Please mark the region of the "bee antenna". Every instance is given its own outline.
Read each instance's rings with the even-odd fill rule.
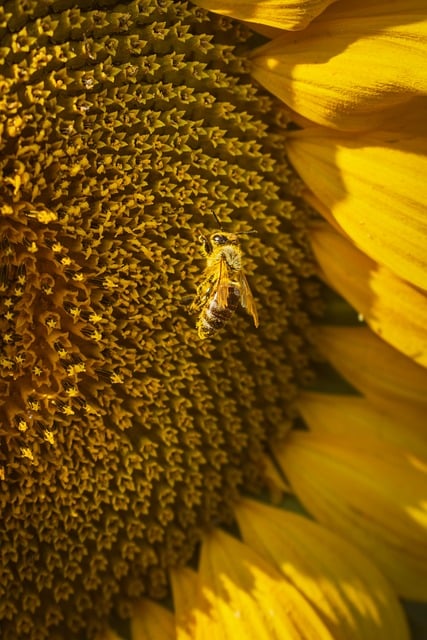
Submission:
[[[213,210],[212,213],[216,221],[218,226],[221,231],[223,230],[221,223],[216,214]]]
[[[235,235],[241,235],[252,234],[257,233],[257,230],[248,230],[250,231],[246,231],[236,232]],[[220,230],[223,231],[223,228],[219,219],[214,211],[211,211],[211,212],[215,219]]]

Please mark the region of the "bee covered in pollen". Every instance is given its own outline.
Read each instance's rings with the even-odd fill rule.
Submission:
[[[242,253],[240,247],[239,235],[247,233],[254,233],[253,231],[236,233],[231,233],[223,231],[215,214],[213,214],[221,230],[213,233],[208,237],[200,233],[199,239],[202,245],[202,253],[207,257],[207,263],[202,282],[198,287],[196,296],[190,308],[190,312],[199,312],[199,318],[197,322],[198,335],[202,339],[212,336],[229,320],[239,304],[253,317],[254,325],[258,327],[258,316],[254,300],[242,267]]]

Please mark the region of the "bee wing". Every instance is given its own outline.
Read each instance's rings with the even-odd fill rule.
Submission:
[[[218,266],[218,275],[217,280],[214,287],[214,293],[218,307],[222,308],[226,308],[228,303],[229,288],[229,284],[230,280],[228,274],[228,269],[226,260],[222,257]]]
[[[259,327],[258,314],[256,308],[255,302],[245,275],[242,272],[240,276],[241,298],[241,304],[244,309],[251,315],[252,315],[255,327]]]
[[[204,307],[207,301],[216,297],[216,302],[218,306],[223,308],[227,306],[228,294],[228,276],[227,265],[225,259],[221,260],[205,269],[203,282],[199,287],[195,298],[193,302],[190,306],[190,313],[199,311]]]

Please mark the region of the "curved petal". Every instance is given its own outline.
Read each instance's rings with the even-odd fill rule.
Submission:
[[[266,455],[263,461],[264,465],[264,479],[269,495],[270,502],[273,504],[279,504],[283,499],[283,495],[293,493],[290,487],[286,482],[273,462],[270,455]]]
[[[198,577],[196,572],[186,567],[181,567],[170,571],[171,584],[173,595],[176,623],[176,640],[192,640],[195,636],[195,619],[193,610],[198,589]]]
[[[310,234],[313,249],[327,282],[341,294],[363,317],[372,330],[387,342],[419,364],[427,367],[427,298],[424,294],[396,276],[385,267],[377,264],[357,249],[347,240],[325,224],[315,227]]]
[[[142,598],[134,607],[131,619],[131,634],[132,640],[157,640],[161,638],[165,640],[175,640],[175,619],[172,613],[162,606],[148,599]]]
[[[358,396],[341,395],[311,392],[303,392],[298,399],[298,409],[304,420],[312,432],[322,434],[326,433],[336,436],[343,436],[354,433],[366,438],[371,437],[378,439],[384,439],[386,443],[399,447],[404,454],[411,455],[413,460],[421,467],[427,459],[427,445],[424,413],[417,416],[417,420],[410,420],[405,412],[405,406],[403,406],[400,413],[406,416],[403,420],[396,411],[388,413],[383,409],[376,407],[365,398]]]
[[[286,30],[298,30],[303,29],[328,6],[337,0],[214,0],[196,0],[196,4],[208,10],[245,21],[268,25]]]
[[[391,130],[361,134],[357,137],[336,133],[320,127],[296,132],[288,138],[287,147],[290,160],[306,184],[332,215],[341,229],[354,241],[355,245],[375,261],[386,266],[393,272],[418,287],[427,290],[427,253],[426,249],[427,227],[426,203],[427,197],[427,101],[423,101],[418,112],[409,112],[399,131]],[[422,123],[418,117],[422,111],[425,117]]]
[[[378,409],[388,415],[400,420],[406,425],[411,425],[415,431],[425,428],[427,409],[427,381],[426,370],[399,353],[377,337],[366,327],[326,327],[316,328],[316,343],[318,348],[348,382],[361,392]]]
[[[258,553],[279,567],[289,580],[321,615],[334,637],[349,640],[403,640],[409,636],[402,610],[396,597],[389,584],[372,563],[356,548],[335,534],[309,519],[282,509],[272,508],[251,500],[244,500],[237,506],[236,515],[244,540]]]
[[[282,575],[278,569],[265,560],[249,547],[221,531],[217,530],[207,536],[202,545],[199,572],[200,591],[195,614],[198,618],[196,623],[195,640],[208,639],[234,640],[238,638],[255,638],[259,640],[332,640],[332,637],[315,611],[300,594]]]
[[[427,482],[427,465],[420,469],[416,461],[396,447],[386,445],[383,439],[367,438],[353,434],[341,437],[328,434],[293,432],[277,455],[299,498],[316,519],[365,551],[389,579],[398,593],[404,597],[417,600],[427,600],[427,517],[426,504]]]
[[[400,402],[404,403],[407,407],[411,405],[420,406],[427,416],[427,371],[398,352],[376,336],[366,327],[325,327],[316,328],[316,343],[319,349],[340,373],[369,399],[379,399],[393,403]]]
[[[426,9],[424,0],[384,0],[374,3],[369,0],[347,0],[333,5],[300,33],[285,34],[261,47],[253,53],[253,76],[266,88],[286,103],[290,108],[313,121],[330,127],[348,130],[366,129],[371,117],[387,108],[404,102],[413,96],[427,94],[427,70],[425,44],[427,33]]]

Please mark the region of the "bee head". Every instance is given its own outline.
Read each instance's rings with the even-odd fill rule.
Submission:
[[[230,240],[229,236],[221,233],[222,234],[215,233],[212,237],[212,242],[218,245],[222,245],[227,244]]]

